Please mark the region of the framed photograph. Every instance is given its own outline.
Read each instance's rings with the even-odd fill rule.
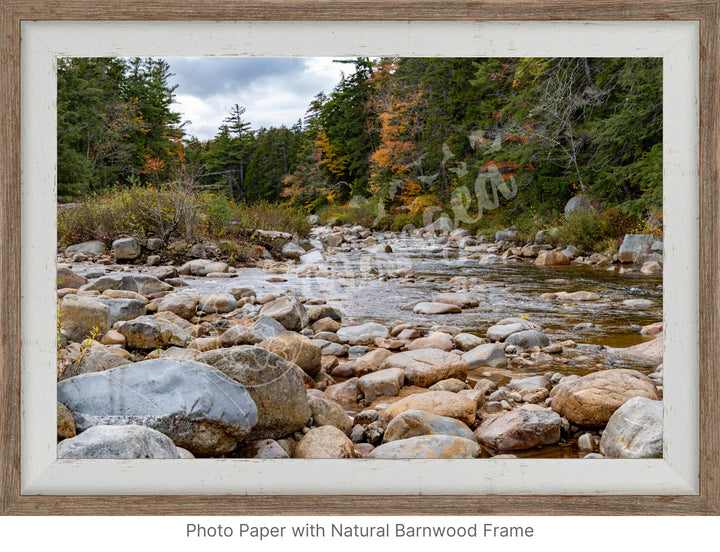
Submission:
[[[416,1],[388,3],[371,0],[341,2],[239,1],[142,2],[117,4],[105,1],[36,2],[9,0],[0,7],[1,57],[4,69],[0,79],[0,201],[2,208],[0,250],[0,305],[3,310],[0,340],[0,483],[2,490],[1,513],[10,515],[37,514],[113,515],[132,507],[133,514],[190,515],[302,514],[310,510],[319,514],[370,512],[387,515],[397,514],[472,515],[484,514],[627,515],[720,515],[719,455],[720,435],[719,380],[720,376],[718,276],[718,219],[720,143],[720,77],[718,73],[719,2],[691,0],[645,4],[622,0],[603,2],[538,2],[528,5],[507,2],[444,2]],[[91,174],[89,167],[82,178],[67,178],[68,162],[78,175],[88,158],[96,160],[101,153],[91,152],[89,125],[75,123],[58,83],[72,76],[73,60],[108,59],[101,71],[113,71],[113,63],[123,71],[155,75],[166,89],[171,85],[164,80],[174,66],[143,64],[143,60],[184,60],[273,60],[295,66],[312,57],[320,65],[336,58],[349,62],[341,80],[348,83],[353,60],[365,60],[375,94],[378,143],[373,147],[369,173],[374,181],[360,183],[347,171],[348,162],[339,154],[324,126],[315,136],[307,156],[323,159],[314,169],[304,165],[294,173],[286,165],[283,171],[284,201],[300,205],[309,213],[345,194],[344,209],[359,209],[373,204],[375,222],[386,216],[393,247],[399,250],[415,238],[429,255],[436,234],[446,236],[440,247],[444,273],[434,265],[426,269],[419,288],[411,273],[392,273],[393,263],[364,272],[351,263],[335,268],[334,293],[355,286],[355,305],[372,309],[381,302],[409,304],[408,315],[425,315],[423,329],[436,328],[423,338],[433,341],[429,346],[421,345],[416,334],[401,344],[392,343],[402,329],[401,324],[385,324],[399,331],[392,336],[381,334],[364,341],[344,336],[323,305],[325,325],[306,332],[316,347],[342,346],[341,361],[348,357],[348,346],[359,345],[349,360],[376,349],[385,349],[381,368],[403,372],[398,385],[422,387],[419,397],[435,384],[431,391],[460,394],[477,407],[463,429],[474,435],[452,443],[453,454],[410,458],[397,453],[377,452],[388,444],[372,437],[366,428],[358,426],[354,441],[362,444],[354,458],[330,459],[297,454],[292,459],[280,457],[321,425],[294,427],[295,434],[274,442],[278,456],[232,455],[236,441],[223,450],[228,433],[223,417],[188,429],[184,421],[173,417],[167,426],[155,426],[161,433],[186,432],[170,441],[189,450],[191,454],[149,459],[140,452],[136,459],[58,455],[58,402],[72,406],[74,394],[82,386],[66,384],[72,380],[59,373],[91,353],[91,341],[72,335],[67,365],[59,363],[59,341],[68,340],[68,326],[61,323],[63,303],[82,300],[84,294],[72,288],[85,286],[87,280],[60,290],[56,268],[62,239],[58,238],[58,222],[68,221],[57,213],[60,194],[98,178],[95,189],[102,189],[102,182],[123,182],[136,191],[166,168],[161,154],[147,149],[139,169]],[[586,375],[607,373],[593,354],[650,345],[639,352],[661,362],[661,372],[646,362],[638,385],[649,391],[635,393],[654,405],[639,415],[633,435],[660,426],[653,453],[610,453],[608,420],[620,403],[601,422],[570,413],[569,388]],[[423,130],[413,131],[430,145],[406,155],[402,163],[391,161],[405,155],[397,150],[410,147],[392,114],[421,112],[414,87],[431,79],[431,71],[440,67],[443,59],[459,64],[442,75],[463,78],[459,66],[467,70],[467,82],[515,98],[514,108],[524,116],[516,121],[483,105],[478,114],[443,118],[462,130],[456,143],[443,137],[427,138],[437,115],[430,107],[422,113]],[[626,199],[653,198],[655,211],[643,211],[642,227],[628,222],[628,211],[596,210],[589,203],[581,215],[568,219],[569,207],[557,225],[603,224],[613,230],[593,236],[593,244],[571,250],[551,236],[551,221],[542,219],[542,208],[553,195],[553,185],[576,190],[573,199],[583,199],[587,187],[619,186],[625,186]],[[207,329],[236,328],[220,315],[247,307],[237,318],[255,319],[272,310],[264,306],[293,296],[267,296],[257,305],[259,295],[277,289],[258,286],[256,298],[243,295],[243,281],[251,281],[239,261],[234,269],[206,262],[227,291],[228,276],[240,276],[228,309],[194,303],[186,327],[195,339],[201,362],[212,364],[209,341],[202,341]],[[483,211],[490,214],[498,204],[498,193],[506,200],[514,200],[518,187],[527,186],[517,165],[498,155],[492,162],[472,167],[470,159],[485,159],[476,152],[520,147],[527,142],[546,148],[546,157],[520,155],[538,186],[537,209],[524,208],[526,219],[547,230],[545,240],[536,235],[537,226],[529,240],[522,224],[514,228],[478,226]],[[233,167],[216,168],[206,150],[225,136],[229,142],[247,132],[244,106],[235,104],[213,136],[181,145],[184,171],[194,154],[201,157],[213,183],[204,196],[207,205],[216,206],[219,186],[237,200],[247,199],[245,158],[241,155]],[[501,330],[518,325],[509,335],[491,336],[485,323],[480,338],[453,326],[457,318],[433,318],[440,304],[450,315],[479,306],[470,302],[456,305],[464,289],[453,289],[446,302],[419,297],[417,293],[449,292],[448,282],[456,270],[465,280],[454,278],[456,288],[469,282],[471,292],[504,298],[502,287],[531,294],[535,303],[515,301],[510,307],[487,300],[485,320],[493,320]],[[499,444],[502,439],[482,425],[519,410],[524,423],[540,411],[551,418],[557,438],[531,444],[549,445],[542,454],[517,453],[525,448]],[[128,93],[125,103],[113,104],[112,128],[117,141],[104,145],[106,158],[119,159],[130,154],[121,137],[135,132],[139,139],[150,139],[149,123],[132,108],[139,96]],[[447,368],[442,376],[427,382],[425,371],[413,367],[427,360],[412,358],[413,366],[391,367],[385,359],[405,354],[396,351],[437,349],[439,341],[452,358],[462,358],[462,375]],[[625,166],[605,170],[608,149],[600,145],[590,155],[591,134],[608,135],[614,132],[611,122],[628,134],[626,144],[614,137],[614,151],[632,152],[635,171],[644,171],[643,182],[632,194]],[[307,382],[310,370],[302,365],[304,358],[301,353],[290,358],[301,367],[294,377],[323,396],[328,387],[361,374],[355,365],[333,379],[328,373],[337,363],[312,370],[313,381]],[[407,398],[398,390],[387,392],[389,382],[371,382],[382,391],[369,391],[369,380],[361,378],[362,404],[381,417]],[[274,269],[275,281],[298,280],[322,296],[326,273],[288,270],[272,264],[272,255],[267,254],[263,283]],[[188,382],[182,393],[197,394],[196,403],[209,400],[200,387],[211,380],[216,389],[240,385],[213,368],[212,374],[203,374],[198,383]],[[116,359],[126,355],[134,365],[162,358],[167,343],[129,346]],[[260,238],[252,255],[261,264],[263,248],[276,253],[272,240],[280,238],[282,248],[294,236],[274,228],[252,235]],[[72,410],[80,431],[102,424],[107,404],[99,394],[97,411]],[[469,280],[463,268],[479,262],[512,267],[496,278]],[[120,329],[131,318],[114,318],[115,325],[81,335],[93,338],[122,339],[123,345],[136,336]],[[642,124],[619,121],[628,105],[656,106],[652,132],[646,118]],[[354,245],[342,250],[343,235],[333,244],[330,229],[314,236],[329,255],[352,252]],[[310,170],[325,171],[337,177],[333,186],[308,191]],[[474,235],[456,234],[450,243],[441,225],[452,218],[472,225]],[[547,264],[568,264],[572,258],[575,264],[589,267],[582,277],[583,295],[571,295],[581,289],[577,273],[543,268]],[[503,357],[501,368],[469,354],[484,346],[495,347]],[[107,297],[138,302],[137,293],[123,289],[114,294],[86,288],[85,298]],[[580,92],[555,93],[572,73],[592,84]],[[414,291],[383,296],[374,283],[390,279]],[[186,224],[211,226],[208,220],[238,219],[217,208]],[[627,235],[618,253],[592,254],[604,245],[618,247],[613,233],[627,225]],[[583,127],[572,128],[573,114],[583,110],[605,118],[600,125],[589,116]],[[70,132],[87,132],[86,152],[73,153]],[[252,132],[254,146],[277,130],[272,122]],[[113,253],[106,265],[119,261],[124,234],[112,235]],[[538,376],[543,382],[526,389],[514,379],[517,374]],[[355,245],[376,246],[375,235],[352,235]],[[167,246],[173,233],[180,236],[179,223],[169,225],[159,241]],[[289,73],[284,82],[287,94],[299,87],[297,73]],[[587,394],[610,385],[615,392],[632,384],[602,381]],[[322,119],[322,107],[333,100],[333,95],[315,98],[316,113]],[[509,337],[527,332],[547,341],[532,343]],[[634,361],[619,360],[610,367],[629,373]],[[299,254],[313,254],[311,240],[299,240]],[[544,275],[533,282],[535,271],[512,272],[513,261]],[[157,314],[163,291],[142,312]],[[643,236],[642,254],[636,254],[631,242],[636,234]],[[448,218],[437,217],[443,210],[436,202],[446,193]],[[289,329],[286,318],[275,317],[285,329],[307,330],[307,321]],[[627,98],[612,105],[608,98],[622,88]],[[407,403],[397,413],[423,411],[417,404]],[[207,74],[198,69],[192,75],[197,89]],[[249,398],[253,413],[243,412],[253,426],[259,414]],[[536,83],[550,74],[558,81],[545,87]],[[628,330],[615,335],[605,329],[614,323]],[[556,356],[561,338],[571,353]],[[612,289],[608,297],[594,296],[593,289]],[[62,229],[79,241],[78,226]],[[128,423],[143,425],[139,415],[127,415]],[[153,249],[147,241],[142,241],[144,260]],[[104,372],[100,372],[76,376],[88,382]],[[568,339],[567,325],[584,347]],[[276,148],[271,156],[280,159],[288,150]],[[210,109],[209,102],[195,107],[198,114]],[[660,331],[659,337],[640,337],[641,325],[645,334]],[[282,127],[283,141],[296,130]],[[285,342],[276,346],[281,358],[288,346]],[[532,319],[546,307],[552,315]],[[320,333],[336,335],[329,341],[317,338]],[[488,181],[490,188],[464,184]],[[564,167],[567,179],[550,167]],[[121,383],[129,389],[133,384],[129,375]],[[381,431],[386,431],[391,417],[385,416]],[[266,438],[273,432],[257,433],[255,439]],[[174,197],[189,197],[179,187]],[[255,94],[270,94],[269,89],[257,88]],[[81,251],[75,262],[83,262],[87,256]],[[340,217],[334,222],[337,226],[350,219]],[[474,115],[479,121],[476,128],[469,123]],[[418,189],[428,191],[422,203]],[[347,225],[346,234],[360,233]],[[177,382],[175,374],[168,373],[169,381]],[[374,399],[396,394],[384,402]],[[389,251],[377,249],[378,258]],[[306,123],[299,121],[298,135]],[[400,83],[411,83],[404,92]],[[460,238],[472,238],[458,246]],[[573,452],[560,450],[567,444]],[[663,324],[649,327],[657,319]],[[584,141],[577,149],[574,140]],[[586,163],[583,173],[577,165]],[[262,199],[256,190],[253,199]],[[499,386],[500,394],[490,394]],[[427,167],[440,167],[436,173]],[[523,286],[512,285],[522,279]]]

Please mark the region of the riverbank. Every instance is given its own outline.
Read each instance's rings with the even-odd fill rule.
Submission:
[[[259,260],[254,266],[236,267],[209,259],[196,259],[174,266],[116,264],[116,253],[93,255],[72,250],[59,256],[79,278],[72,287],[59,284],[61,336],[59,355],[59,402],[68,405],[80,439],[94,425],[141,425],[155,430],[195,456],[272,457],[487,457],[500,455],[558,457],[613,456],[656,456],[661,453],[662,423],[656,412],[662,396],[662,273],[648,269],[662,263],[656,240],[631,237],[615,256],[576,257],[571,248],[553,249],[550,244],[514,242],[513,229],[486,244],[462,231],[434,225],[405,235],[355,227],[315,228],[310,240],[284,246],[279,258]],[[204,410],[197,411],[146,375],[151,372],[204,397]],[[126,396],[117,385],[132,380],[135,392],[163,408],[150,412],[142,405],[107,400],[108,393]],[[647,418],[645,436],[634,436],[641,452],[621,447],[636,416]],[[200,385],[210,378],[245,400],[230,405]],[[71,447],[72,438],[60,443],[61,456]]]

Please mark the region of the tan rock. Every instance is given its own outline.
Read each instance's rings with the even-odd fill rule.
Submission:
[[[76,435],[76,429],[74,419],[71,413],[67,407],[61,403],[57,403],[57,440],[71,438]]]
[[[444,351],[453,351],[454,345],[452,337],[446,333],[442,332],[431,332],[428,336],[414,340],[407,347],[408,350],[416,350],[426,348],[440,349]]]
[[[474,400],[448,391],[429,391],[429,392],[411,395],[395,402],[383,411],[383,416],[389,421],[399,414],[408,410],[420,410],[443,416],[457,419],[468,425],[474,424],[477,407]]]
[[[354,374],[359,377],[363,376],[372,372],[378,371],[385,360],[393,354],[389,350],[380,348],[367,353],[355,360],[353,368]]]
[[[216,337],[205,337],[203,338],[196,338],[188,345],[187,349],[195,349],[202,352],[208,351],[220,348],[222,346],[220,340]]]
[[[568,257],[563,253],[559,251],[544,251],[538,255],[535,261],[536,266],[551,266],[568,265],[570,261]]]
[[[551,408],[573,423],[584,426],[600,426],[606,424],[614,412],[627,401],[634,397],[644,397],[654,400],[660,399],[657,389],[649,377],[636,370],[622,369],[611,369],[590,374],[556,387],[552,396]]]
[[[300,441],[295,449],[294,454],[294,458],[328,458],[332,459],[351,458],[355,456],[353,443],[342,431],[335,427],[330,425],[327,425],[315,428],[312,428]]]
[[[391,368],[398,368],[402,369],[409,384],[421,387],[428,387],[444,379],[454,378],[465,380],[467,376],[467,365],[464,359],[458,355],[438,349],[421,349],[414,351],[408,351],[395,354],[387,358],[382,365],[382,369]]]
[[[287,360],[296,364],[313,377],[318,373],[321,367],[321,359],[322,355],[321,348],[316,345],[308,338],[298,333],[290,331],[284,331],[275,337],[267,339],[259,343],[258,346],[276,354]]]

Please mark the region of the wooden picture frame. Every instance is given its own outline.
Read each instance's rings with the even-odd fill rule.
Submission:
[[[614,0],[600,3],[588,0],[521,2],[494,0],[460,2],[352,0],[334,2],[278,0],[252,1],[239,0],[170,2],[130,0],[119,5],[107,0],[54,2],[23,0],[5,0],[0,7],[0,42],[3,71],[0,77],[0,204],[2,236],[0,243],[0,413],[0,513],[8,515],[113,515],[117,514],[172,515],[222,515],[279,514],[388,515],[392,514],[475,515],[498,514],[549,515],[720,515],[720,384],[720,299],[718,285],[720,238],[718,215],[720,195],[720,78],[718,53],[720,28],[720,0],[684,0],[649,2]],[[699,168],[699,321],[699,493],[690,495],[435,495],[294,495],[291,500],[281,495],[168,495],[158,496],[118,495],[104,496],[28,495],[21,493],[21,365],[22,321],[21,258],[21,23],[25,21],[572,21],[695,21],[699,26],[699,139],[700,149]]]

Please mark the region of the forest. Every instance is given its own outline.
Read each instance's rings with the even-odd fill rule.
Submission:
[[[350,61],[342,79],[330,93],[318,92],[303,118],[290,126],[254,128],[241,105],[228,106],[228,114],[212,140],[202,141],[186,133],[181,114],[172,110],[174,93],[169,64],[161,59],[75,58],[58,60],[58,197],[65,202],[135,187],[161,187],[180,179],[229,201],[251,206],[259,202],[283,205],[338,222],[352,222],[398,230],[408,224],[422,226],[427,210],[453,212],[461,202],[464,215],[458,222],[472,231],[514,225],[526,233],[560,224],[567,200],[579,194],[595,207],[594,221],[579,221],[580,231],[593,233],[596,241],[662,220],[662,61],[654,58],[362,58]],[[487,198],[477,191],[489,174],[513,189],[512,197]]]

